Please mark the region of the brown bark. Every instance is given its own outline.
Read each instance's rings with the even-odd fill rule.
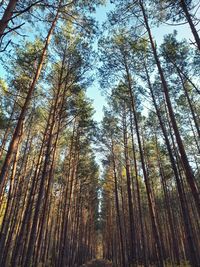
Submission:
[[[170,143],[167,132],[165,127],[158,107],[156,101],[153,90],[151,84],[150,79],[146,65],[144,63],[148,84],[156,111],[163,134],[167,148],[167,149],[172,167],[175,177],[178,192],[182,211],[186,235],[189,246],[190,253],[191,257],[191,262],[193,262],[193,258],[195,262],[198,261],[197,258],[195,250],[195,246],[193,242],[192,231],[191,233],[190,223],[190,219],[188,215],[188,211],[186,205],[184,194],[180,179],[179,174],[177,167],[175,158],[174,157]]]
[[[128,204],[129,218],[130,238],[129,243],[130,241],[130,261],[136,261],[136,250],[135,235],[135,231],[134,227],[135,223],[134,221],[133,206],[132,198],[131,181],[130,165],[130,161],[128,147],[128,135],[127,131],[126,112],[126,108],[124,104],[123,111],[123,123],[122,121],[123,126],[124,152],[125,158],[126,178],[127,190],[128,200]]]
[[[148,203],[151,216],[151,219],[153,231],[154,236],[157,247],[158,253],[158,265],[159,267],[163,267],[164,266],[163,259],[163,254],[161,245],[160,236],[158,229],[157,221],[156,218],[154,202],[152,196],[151,188],[149,183],[147,171],[146,169],[142,146],[140,135],[139,125],[138,124],[138,120],[135,107],[135,102],[133,93],[132,88],[131,79],[128,66],[126,60],[125,56],[124,58],[124,62],[127,75],[127,78],[129,93],[130,94],[131,106],[133,114],[136,132],[139,149],[140,157],[142,165],[142,170],[143,172],[146,189],[148,199]]]
[[[112,141],[112,146],[111,150],[112,152],[113,166],[114,184],[115,203],[116,205],[116,214],[119,230],[120,239],[121,247],[121,248],[122,266],[126,267],[127,266],[126,261],[125,253],[124,249],[124,245],[122,229],[122,225],[120,215],[119,203],[118,188],[117,176],[116,169],[115,156],[114,152],[114,148],[113,139]]]
[[[0,38],[2,37],[7,26],[12,17],[13,13],[13,12],[15,9],[16,5],[18,1],[19,0],[10,0],[8,4],[0,21]]]
[[[151,30],[149,26],[148,20],[142,0],[139,1],[144,20],[144,21],[148,34],[151,45],[152,50],[157,67],[162,85],[163,89],[170,118],[174,132],[181,157],[184,167],[185,174],[193,195],[199,215],[200,217],[200,196],[195,177],[192,169],[189,163],[187,155],[184,146],[179,130],[176,120],[169,93],[169,91],[167,83],[161,65],[156,49],[151,32]]]
[[[27,95],[19,116],[18,121],[16,126],[10,143],[8,149],[4,163],[1,170],[0,177],[0,192],[2,191],[9,167],[11,163],[13,155],[17,149],[18,139],[19,141],[19,135],[21,127],[26,115],[27,110],[29,106],[34,89],[38,80],[46,57],[48,46],[59,16],[59,7],[53,20],[47,36],[40,60],[40,61],[37,67],[36,72],[30,87],[29,88],[28,93]]]
[[[144,224],[143,216],[142,212],[141,197],[139,182],[138,173],[138,168],[137,164],[135,147],[134,140],[133,125],[132,110],[130,110],[130,122],[131,126],[132,148],[133,153],[134,167],[136,184],[137,198],[139,214],[140,225],[141,229],[141,233],[142,253],[144,263],[144,267],[148,267],[147,252],[145,241]]]
[[[183,11],[188,22],[192,32],[198,48],[200,51],[200,37],[199,37],[197,29],[196,29],[192,19],[192,17],[188,10],[187,3],[186,5],[186,0],[180,0],[180,5]]]

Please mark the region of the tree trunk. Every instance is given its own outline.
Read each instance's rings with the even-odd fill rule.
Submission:
[[[8,4],[0,21],[0,40],[1,38],[2,37],[7,26],[12,17],[13,13],[14,10],[18,1],[19,0],[10,0]]]
[[[160,267],[164,267],[163,258],[162,245],[161,247],[160,235],[158,229],[158,227],[156,217],[154,202],[152,196],[151,188],[149,183],[148,176],[146,169],[145,163],[140,135],[139,127],[138,122],[137,116],[135,108],[135,102],[133,93],[132,89],[130,73],[127,64],[126,59],[124,56],[125,70],[126,68],[128,86],[133,114],[136,132],[139,149],[140,157],[142,165],[142,169],[144,177],[145,184],[147,193],[149,207],[151,218],[152,223],[153,233],[157,247],[158,255],[158,266]]]
[[[156,102],[153,90],[151,84],[150,79],[146,65],[144,63],[148,84],[156,111],[163,134],[167,148],[172,167],[175,177],[178,192],[182,211],[185,229],[185,232],[189,246],[190,254],[190,261],[193,265],[194,262],[196,264],[198,261],[196,253],[195,244],[194,246],[192,234],[190,226],[190,221],[188,212],[185,201],[183,189],[181,183],[179,176],[179,173],[177,168],[176,163],[172,150],[170,143],[165,126],[164,126],[162,118]]]
[[[56,14],[56,15],[52,23],[47,36],[44,48],[43,49],[40,61],[37,67],[37,69],[34,77],[30,87],[21,111],[16,127],[14,131],[13,136],[9,145],[6,157],[0,173],[0,192],[2,192],[2,187],[3,189],[5,178],[6,180],[7,173],[11,163],[13,155],[17,149],[18,141],[21,127],[26,115],[27,110],[29,106],[33,92],[40,75],[47,52],[48,46],[49,45],[52,34],[57,22],[59,14],[59,7]]]
[[[191,16],[189,12],[186,4],[186,0],[180,0],[180,5],[183,11],[188,22],[192,32],[198,48],[200,51],[200,38],[193,22]]]
[[[161,65],[156,49],[152,36],[150,28],[148,22],[148,18],[147,18],[142,0],[140,0],[140,5],[142,12],[145,24],[148,34],[151,45],[152,50],[156,64],[157,66],[161,81],[165,97],[170,118],[174,132],[181,157],[184,166],[184,170],[187,180],[192,192],[196,205],[199,215],[200,217],[200,196],[196,182],[194,174],[190,165],[188,159],[183,143],[178,127],[175,116],[172,106],[167,83]]]
[[[126,261],[124,246],[123,236],[122,229],[121,221],[120,217],[119,202],[118,191],[117,178],[116,167],[114,151],[114,147],[113,140],[112,141],[112,151],[113,165],[114,183],[114,192],[115,196],[116,212],[117,213],[116,215],[118,223],[119,229],[120,240],[121,246],[122,265],[122,266],[126,267],[127,266]]]
[[[130,233],[130,237],[129,241],[130,245],[130,261],[136,261],[136,248],[135,231],[134,226],[135,226],[133,210],[132,194],[131,189],[131,180],[130,165],[130,161],[128,149],[128,137],[127,130],[126,113],[126,109],[125,104],[123,108],[123,113],[122,117],[123,121],[122,124],[123,124],[124,152],[125,159],[126,177],[127,190],[128,200],[129,220]]]

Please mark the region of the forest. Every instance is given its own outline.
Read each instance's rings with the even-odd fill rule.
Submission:
[[[108,267],[196,267],[200,266],[200,65],[200,0],[195,0],[1,0],[0,5],[0,267]],[[105,100],[102,104],[103,116],[98,122],[95,118],[95,103],[88,95],[89,90],[100,91]],[[102,19],[102,10],[106,11],[106,20]]]

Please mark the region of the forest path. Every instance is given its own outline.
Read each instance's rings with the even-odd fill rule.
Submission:
[[[112,267],[112,263],[106,260],[100,259],[96,259],[98,260],[93,260],[89,262],[88,263],[83,265],[82,267]]]

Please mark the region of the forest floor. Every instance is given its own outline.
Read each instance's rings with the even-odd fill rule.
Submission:
[[[83,265],[82,267],[112,267],[112,263],[106,260],[101,259],[103,260],[97,259],[99,260],[93,260],[89,262],[88,263]]]
[[[95,259],[81,266],[82,267],[114,267],[112,263],[109,261],[102,259]],[[176,265],[178,267],[189,267],[191,266],[187,263],[181,263],[180,265]],[[174,266],[175,267],[175,265],[168,264],[166,262],[165,267],[170,267]],[[156,265],[149,265],[149,267],[156,267]],[[140,267],[143,267],[143,265],[140,265]]]

